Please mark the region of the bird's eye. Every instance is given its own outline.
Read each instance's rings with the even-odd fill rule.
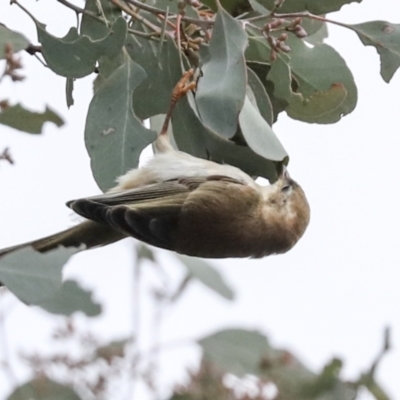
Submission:
[[[283,186],[281,190],[282,192],[287,193],[288,193],[291,187],[291,185],[289,184],[287,184]]]

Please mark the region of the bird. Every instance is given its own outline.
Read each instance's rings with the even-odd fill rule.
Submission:
[[[170,106],[162,128],[154,144],[155,155],[146,165],[129,171],[118,179],[115,187],[101,195],[69,201],[66,205],[86,220],[77,225],[48,237],[0,250],[0,258],[19,249],[30,246],[38,252],[45,253],[60,246],[89,249],[112,243],[126,237],[132,237],[150,245],[187,255],[205,258],[229,258],[233,257],[256,258],[287,252],[295,245],[305,232],[310,220],[310,208],[304,192],[300,185],[291,178],[284,165],[276,182],[265,186],[260,185],[248,174],[236,167],[199,158],[178,150],[172,146],[167,133],[168,126],[176,101],[196,86],[194,82],[187,83],[194,73],[191,69],[184,74],[172,93]]]

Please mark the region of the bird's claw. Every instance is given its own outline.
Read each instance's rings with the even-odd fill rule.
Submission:
[[[176,85],[172,93],[171,100],[172,98],[173,103],[175,103],[181,98],[187,94],[190,91],[194,90],[196,87],[196,82],[192,81],[188,83],[188,81],[192,79],[194,74],[194,70],[190,69],[183,74],[181,78]]]

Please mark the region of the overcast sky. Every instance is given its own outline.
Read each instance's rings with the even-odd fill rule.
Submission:
[[[162,342],[191,337],[195,338],[224,327],[241,327],[260,330],[269,336],[272,344],[290,349],[309,367],[318,370],[334,355],[345,359],[344,376],[350,379],[369,367],[382,345],[384,327],[391,326],[393,349],[380,366],[378,377],[393,399],[400,398],[400,329],[399,294],[400,272],[399,258],[400,194],[399,153],[400,149],[400,72],[388,86],[379,75],[379,59],[375,49],[363,46],[353,32],[331,25],[329,42],[345,59],[353,73],[359,92],[358,106],[353,113],[334,125],[311,125],[294,121],[282,116],[274,127],[291,158],[289,172],[305,189],[312,211],[311,223],[305,235],[291,252],[284,255],[257,260],[227,260],[213,262],[236,291],[237,297],[233,303],[222,300],[198,284],[193,284],[175,308],[168,312],[162,331]],[[92,77],[77,81],[75,88],[75,105],[68,111],[64,96],[64,80],[43,67],[31,56],[21,53],[26,81],[12,85],[6,78],[1,85],[1,97],[40,111],[48,104],[65,118],[66,124],[61,130],[48,123],[42,136],[27,135],[1,126],[0,150],[9,145],[16,163],[13,167],[2,161],[0,165],[1,202],[0,213],[0,248],[51,233],[71,225],[77,220],[64,205],[67,200],[97,194],[99,190],[93,180],[83,142],[84,121],[91,95]],[[105,314],[86,325],[105,338],[123,337],[132,331],[132,241],[128,240],[106,248],[79,254],[70,261],[65,269],[65,277],[78,277],[105,306]],[[11,354],[23,349],[47,348],[49,333],[58,321],[43,312],[16,303],[10,296],[6,303],[14,305],[6,323]],[[346,7],[329,18],[347,22],[361,22],[371,20],[387,20],[400,23],[400,3],[395,0],[365,1]],[[41,0],[28,6],[39,20],[46,23],[50,32],[62,37],[75,22],[75,14],[67,11],[69,18],[65,18],[64,8],[58,4]],[[196,365],[198,349],[186,347],[165,353],[162,380],[164,384],[182,378],[185,365]],[[0,21],[10,28],[24,32],[34,43],[36,36],[33,23],[18,8],[3,1],[0,5]],[[183,272],[168,255],[160,254],[172,279]],[[0,374],[0,399],[9,389],[6,378]],[[153,309],[151,304],[143,304],[143,327]],[[14,363],[19,379],[24,380],[24,371]],[[153,275],[149,267],[148,280]]]

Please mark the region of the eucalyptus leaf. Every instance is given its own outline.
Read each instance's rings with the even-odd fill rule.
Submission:
[[[110,30],[107,24],[112,25],[115,21],[117,19],[122,16],[121,10],[108,0],[86,0],[85,5],[85,10],[93,13],[97,15],[102,19],[105,17],[106,20],[102,22],[95,19],[85,13],[82,14],[82,18],[80,26],[80,34],[90,37],[93,40],[97,40],[102,39],[108,35]]]
[[[288,155],[280,142],[269,125],[262,117],[258,110],[253,106],[246,95],[244,105],[239,115],[239,122],[242,133],[248,145],[253,151],[266,159],[274,161],[283,161]]]
[[[81,249],[77,248],[65,248],[60,246],[59,248],[43,253],[36,252],[32,247],[26,247],[6,255],[0,259],[0,281],[23,302],[27,304],[37,305],[52,297],[61,289],[62,283],[62,271],[63,267],[70,257]]]
[[[389,82],[400,65],[400,24],[394,24],[384,21],[373,21],[350,26],[357,34],[362,42],[366,46],[371,46],[375,47],[380,57],[381,65],[381,75],[385,82]]]
[[[350,4],[354,2],[360,3],[363,0],[285,0],[283,4],[279,9],[279,13],[286,13],[306,11],[319,15],[340,10],[343,5]],[[268,9],[272,9],[274,5],[275,0],[257,0],[258,4],[259,3]]]
[[[207,262],[201,259],[177,254],[177,257],[187,269],[189,275],[199,281],[204,285],[216,293],[225,298],[229,300],[233,300],[234,296],[233,290],[228,286],[219,272]]]
[[[345,101],[347,96],[347,92],[344,86],[340,84],[334,84],[326,91],[313,93],[309,98],[304,99],[299,96],[293,96],[290,101],[287,110],[287,114],[294,119],[306,122],[323,123],[331,123],[332,121],[330,115],[341,107],[341,106]]]
[[[27,133],[38,134],[42,133],[44,122],[52,122],[59,127],[65,123],[61,117],[48,107],[47,106],[43,113],[34,112],[26,109],[19,104],[7,107],[0,112],[0,124],[2,124]]]
[[[204,126],[189,102],[192,94],[188,94],[186,97],[181,99],[177,105],[172,117],[173,135],[176,143],[179,149],[201,158],[209,159],[218,163],[228,164],[239,168],[247,173],[251,176],[261,176],[267,178],[271,183],[277,180],[277,167],[275,162],[265,159],[257,154],[247,146],[237,144],[227,139],[221,137]]]
[[[303,41],[293,37],[289,37],[289,44],[292,49],[290,56],[290,66],[292,77],[295,79],[298,86],[297,91],[306,99],[316,92],[327,92],[334,86],[341,85],[347,93],[346,97],[339,106],[336,104],[326,104],[325,113],[323,117],[319,117],[314,120],[311,118],[309,122],[326,123],[333,123],[338,121],[344,116],[353,111],[357,103],[357,90],[352,73],[346,64],[344,60],[336,50],[325,44],[320,44],[310,48]],[[338,99],[337,104],[341,101]],[[308,121],[306,118],[302,120]]]
[[[126,22],[122,17],[117,19],[112,27],[104,38],[97,40],[93,40],[88,36],[84,36],[78,35],[76,28],[71,28],[67,35],[63,38],[57,38],[47,32],[44,25],[35,20],[39,40],[42,45],[42,53],[48,66],[57,74],[63,76],[71,78],[81,78],[93,72],[97,61],[102,55],[112,59],[118,55],[125,41],[127,29]]]
[[[248,84],[254,95],[257,105],[257,107],[261,115],[271,127],[273,123],[273,109],[271,101],[265,88],[263,84],[255,72],[251,68],[247,68]]]
[[[267,338],[259,332],[240,329],[226,329],[198,340],[198,343],[202,348],[205,360],[209,361],[215,364],[224,371],[241,377],[248,374],[259,375],[263,357],[271,352],[271,348],[268,343]]]
[[[171,38],[167,37],[159,53],[155,45],[149,40],[138,36],[128,35],[126,46],[127,50],[130,55],[146,72],[147,76],[135,91],[133,102],[134,109],[139,118],[144,119],[167,112],[170,102],[170,97],[173,89],[181,77],[182,73],[178,50],[175,43]]]
[[[251,6],[249,0],[218,0],[220,1],[214,0],[203,0],[202,3],[207,6],[214,11],[218,11],[218,3],[220,3],[223,8],[231,15],[236,16],[251,10]]]
[[[92,300],[92,292],[81,288],[76,281],[68,280],[63,282],[62,286],[52,297],[47,299],[43,302],[36,304],[43,309],[53,314],[58,314],[68,316],[79,311],[90,317],[97,316],[101,313],[101,306]]]
[[[145,78],[147,73],[126,54],[123,64],[103,83],[95,94],[90,104],[85,127],[85,142],[91,161],[92,172],[99,187],[104,191],[114,186],[117,177],[138,166],[139,157],[143,149],[154,141],[158,137],[156,133],[144,127],[140,120],[134,114],[132,100],[135,90]]]
[[[12,394],[6,400],[76,400],[81,400],[74,390],[69,387],[54,381],[44,376],[40,376],[16,388]]]
[[[233,137],[237,129],[237,121],[239,113],[243,105],[246,91],[246,69],[244,55],[244,51],[247,44],[247,36],[241,24],[220,7],[217,14],[209,49],[209,58],[203,62],[203,75],[199,80],[196,95],[196,105],[203,124],[221,136],[228,138]]]
[[[272,65],[267,77],[274,85],[274,94],[279,98],[285,99],[288,103],[286,110],[289,116],[306,122],[323,124],[337,122],[343,116],[349,113],[355,108],[357,101],[357,90],[351,73],[344,61],[336,51],[328,45],[322,44],[309,48],[300,40],[292,38],[290,42],[292,49],[290,56],[280,55]],[[293,80],[295,84],[295,91],[293,87]]]
[[[22,50],[28,48],[29,42],[25,37],[25,36],[18,32],[8,29],[5,25],[0,24],[0,59],[5,58],[6,47],[7,45],[11,46],[12,53],[16,53]]]

